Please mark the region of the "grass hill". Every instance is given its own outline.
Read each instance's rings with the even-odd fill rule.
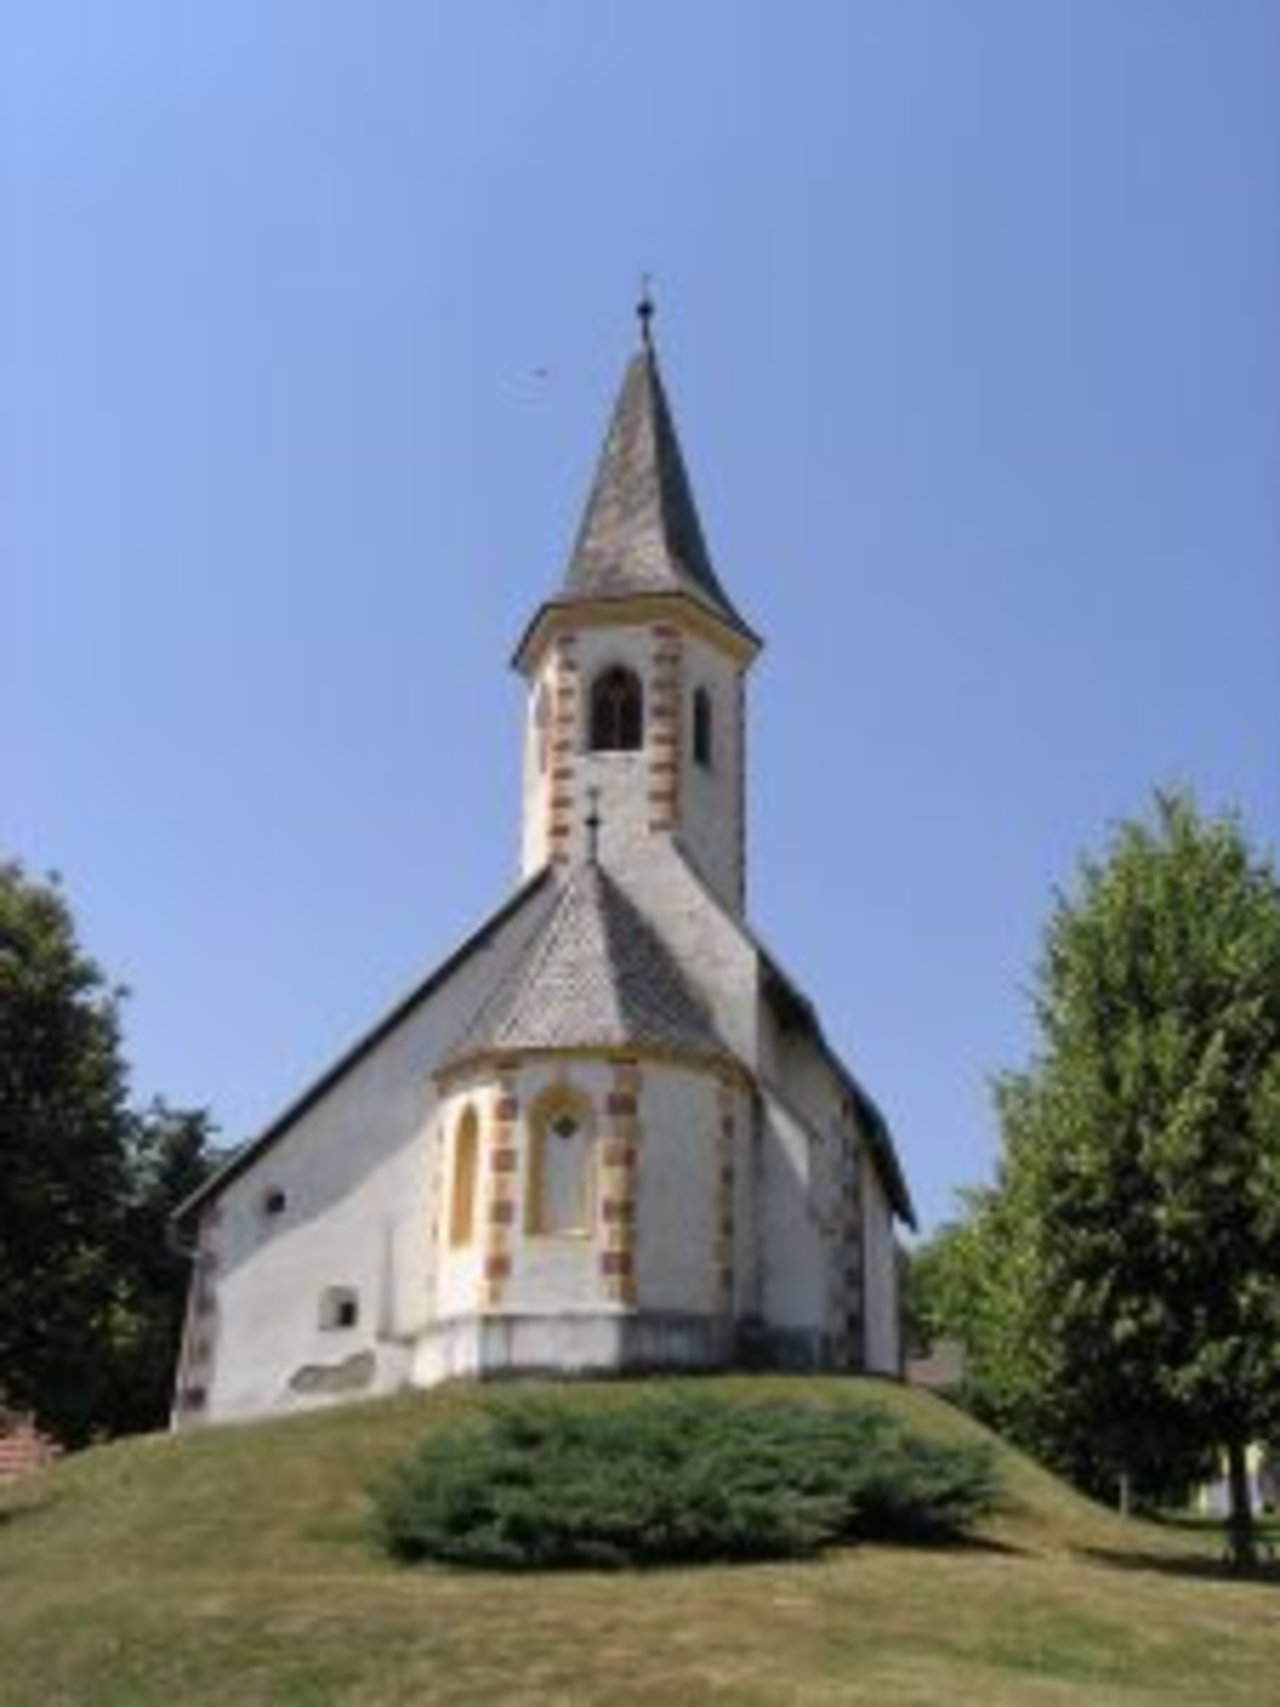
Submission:
[[[800,1564],[559,1575],[499,1576],[398,1568],[372,1551],[365,1531],[367,1482],[429,1430],[482,1401],[478,1390],[461,1388],[183,1437],[143,1437],[77,1455],[44,1476],[0,1494],[0,1705],[292,1704],[690,1702],[1017,1703],[1280,1703],[1280,1596],[1275,1585],[1226,1581],[1194,1536],[1122,1520],[1082,1499],[1022,1456],[1000,1448],[1008,1505],[971,1546],[942,1549],[866,1546]],[[878,1382],[727,1377],[697,1383],[723,1395],[783,1390],[875,1400],[932,1436],[977,1438],[979,1426],[931,1397]],[[576,1405],[613,1404],[634,1395],[633,1384],[586,1383],[562,1389]]]

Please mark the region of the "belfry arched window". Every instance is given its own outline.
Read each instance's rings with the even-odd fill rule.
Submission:
[[[526,1211],[526,1227],[531,1234],[569,1236],[590,1233],[594,1209],[594,1177],[593,1124],[588,1099],[568,1087],[555,1086],[534,1103],[530,1116]]]
[[[449,1229],[449,1243],[455,1248],[467,1245],[473,1240],[479,1166],[479,1124],[475,1109],[469,1105],[461,1115],[454,1133]]]
[[[692,703],[692,736],[693,758],[699,766],[708,769],[712,767],[713,745],[712,703],[710,693],[705,687],[699,686],[694,691]]]
[[[619,751],[640,749],[643,744],[643,690],[639,677],[632,671],[620,665],[605,670],[593,682],[590,699],[589,745],[592,751]]]

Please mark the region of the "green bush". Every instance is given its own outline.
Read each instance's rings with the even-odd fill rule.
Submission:
[[[998,1491],[993,1455],[983,1447],[941,1445],[912,1436],[887,1414],[873,1408],[779,1400],[742,1403],[701,1396],[653,1399],[588,1410],[562,1399],[523,1397],[492,1403],[478,1423],[432,1435],[375,1492],[375,1531],[382,1546],[397,1558],[510,1569],[793,1557],[811,1554],[828,1544],[870,1537],[914,1539],[951,1537],[992,1508]]]

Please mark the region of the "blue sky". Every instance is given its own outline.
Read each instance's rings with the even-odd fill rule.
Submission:
[[[1055,885],[1161,782],[1185,781],[1211,809],[1236,804],[1259,843],[1280,843],[1280,10],[1265,0],[1005,0],[406,3],[31,4],[0,8],[0,555],[5,645],[0,681],[0,850],[63,876],[89,948],[131,990],[127,1038],[137,1095],[211,1107],[228,1142],[250,1135],[507,894],[515,876],[520,689],[505,663],[525,620],[562,571],[625,358],[639,273],[655,274],[664,367],[719,575],[767,642],[753,698],[752,915],[783,961],[819,1001],[833,1039],[887,1110],[927,1225],[992,1168],[997,1145],[987,1083],[1030,1048],[1026,990]]]

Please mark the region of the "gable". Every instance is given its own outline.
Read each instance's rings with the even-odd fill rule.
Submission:
[[[548,867],[532,877],[478,927],[456,950],[349,1048],[257,1137],[249,1141],[176,1210],[171,1220],[181,1227],[243,1173],[263,1159],[319,1102],[333,1092],[433,998],[437,998],[484,950],[496,947],[503,937],[517,934],[521,942],[541,924],[554,899],[556,890]],[[448,1047],[471,1021],[492,987],[488,982],[459,1015],[443,1047]],[[432,1072],[437,1062],[424,1062],[424,1074]],[[495,984],[505,969],[505,962],[494,973]]]

